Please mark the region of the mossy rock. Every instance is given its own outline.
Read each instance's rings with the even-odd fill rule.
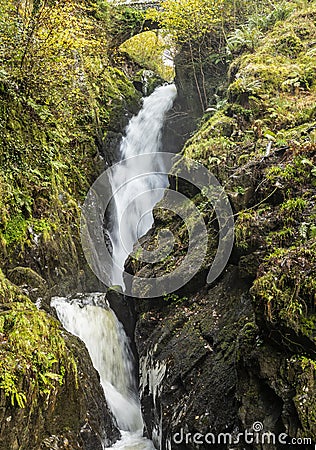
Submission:
[[[288,376],[291,382],[295,381],[295,391],[294,401],[303,429],[300,433],[301,437],[316,439],[316,397],[315,393],[316,381],[316,360],[303,356],[293,356],[288,365]]]
[[[257,314],[263,315],[265,320],[273,328],[281,327],[288,330],[292,330],[288,344],[289,348],[293,348],[292,346],[299,348],[304,341],[309,347],[309,349],[316,349],[316,342],[314,333],[315,321],[315,316],[313,312],[314,304],[316,296],[316,284],[315,280],[316,268],[316,245],[315,241],[308,241],[307,247],[294,247],[287,249],[281,249],[276,251],[271,255],[267,257],[265,262],[261,265],[258,276],[252,288],[252,292],[256,306]],[[283,345],[287,345],[285,337]],[[304,276],[302,273],[302,267],[304,267]],[[300,335],[303,339],[300,343]],[[308,339],[311,342],[307,344]]]

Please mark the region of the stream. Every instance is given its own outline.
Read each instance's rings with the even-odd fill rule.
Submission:
[[[168,176],[159,174],[153,175],[152,172],[163,172],[162,162],[154,155],[161,150],[161,136],[166,112],[172,107],[176,94],[175,85],[166,85],[157,88],[150,96],[144,99],[143,106],[138,115],[133,117],[130,121],[120,147],[120,159],[124,163],[117,166],[111,179],[111,186],[113,194],[113,201],[111,207],[111,229],[108,230],[113,250],[113,264],[111,278],[112,285],[120,285],[124,290],[124,282],[123,278],[124,264],[134,245],[153,225],[153,208],[161,198],[161,188],[166,188],[168,184]],[[54,297],[51,304],[56,310],[59,319],[66,330],[77,336],[85,343],[94,366],[99,373],[106,400],[121,434],[121,438],[111,448],[142,450],[154,450],[153,442],[143,436],[144,426],[141,411],[138,388],[135,381],[135,363],[129,340],[121,324],[107,302],[104,293],[93,293],[89,294],[78,294],[76,298]],[[137,159],[129,157],[151,153],[151,167],[137,167]],[[109,448],[104,443],[104,449]]]

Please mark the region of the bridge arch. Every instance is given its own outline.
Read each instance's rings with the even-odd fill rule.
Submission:
[[[160,25],[158,21],[145,18],[145,11],[151,7],[148,5],[160,4],[160,2],[153,3],[133,0],[129,2],[120,2],[112,3],[115,10],[110,16],[111,24],[111,41],[108,42],[110,52],[117,49],[125,42],[134,36],[149,30],[153,31],[159,29]]]
[[[120,51],[126,53],[132,61],[133,61],[141,67],[152,71],[162,79],[170,82],[174,77],[174,73],[173,60],[170,53],[170,48],[169,44],[159,32],[159,30],[147,30],[133,36],[122,44],[119,48]]]

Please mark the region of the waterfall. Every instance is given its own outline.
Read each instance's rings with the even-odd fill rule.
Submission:
[[[171,108],[176,94],[175,85],[166,85],[156,89],[152,95],[144,99],[143,107],[137,116],[133,117],[128,126],[120,148],[122,163],[113,171],[111,186],[113,194],[112,211],[112,227],[109,231],[112,244],[114,265],[112,275],[112,283],[124,286],[122,275],[125,261],[137,240],[149,230],[153,222],[152,209],[161,197],[161,189],[157,195],[152,189],[167,187],[168,181],[167,176],[160,174],[164,169],[161,162],[155,153],[161,150],[161,133],[166,112]],[[54,297],[51,304],[56,310],[58,317],[65,329],[77,336],[85,343],[94,366],[100,375],[100,380],[110,409],[121,432],[121,439],[114,444],[112,448],[136,450],[154,450],[153,442],[143,437],[143,425],[138,390],[135,384],[133,355],[124,329],[107,302],[104,293],[79,294],[76,298]],[[131,157],[146,153],[154,154],[146,167],[140,167]]]
[[[108,404],[116,419],[118,427],[122,430],[133,431],[141,429],[143,425],[139,407],[138,397],[135,393],[133,373],[133,358],[129,346],[128,340],[122,325],[108,305],[99,307],[100,301],[105,295],[100,293],[88,294],[82,298],[68,300],[67,298],[57,297],[53,298],[52,305],[56,310],[59,318],[65,329],[77,336],[85,343],[94,366],[98,371]]]
[[[111,184],[115,206],[112,207],[113,215],[113,222],[110,236],[112,243],[114,262],[112,276],[112,284],[124,286],[122,275],[125,261],[133,249],[134,245],[140,237],[146,234],[153,224],[153,216],[152,211],[154,206],[162,197],[161,191],[155,189],[168,187],[168,177],[159,173],[164,171],[163,162],[154,154],[161,150],[161,133],[166,112],[171,108],[176,94],[176,89],[174,85],[167,85],[158,88],[148,97],[144,99],[143,107],[137,116],[133,117],[128,125],[126,135],[121,142],[120,155],[123,163],[114,167]],[[130,158],[143,154],[153,154],[146,167],[140,167],[137,158]]]
[[[152,442],[143,437],[143,424],[138,393],[134,378],[134,362],[128,339],[122,325],[118,320],[108,304],[103,293],[79,294],[77,298],[53,297],[51,304],[56,310],[59,319],[66,330],[77,336],[85,343],[94,366],[99,373],[101,382],[108,405],[113,414],[117,425],[121,432],[121,439],[112,447],[117,448],[139,450],[155,450]]]

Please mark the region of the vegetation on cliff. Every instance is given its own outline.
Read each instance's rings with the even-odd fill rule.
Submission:
[[[121,33],[129,38],[140,25],[140,13],[132,14],[125,8],[109,9],[107,2],[79,2],[75,0],[51,0],[18,2],[2,0],[0,4],[0,259],[0,378],[1,406],[4,415],[16,407],[25,408],[32,413],[37,403],[45,401],[55,407],[55,396],[66,379],[74,386],[77,382],[76,365],[72,351],[66,345],[57,321],[40,308],[48,309],[49,292],[76,290],[85,280],[79,237],[80,206],[91,183],[104,165],[104,149],[108,131],[119,131],[127,106],[137,104],[139,96],[115,59],[115,41],[119,39],[117,29],[113,32],[113,22],[122,24]],[[15,418],[21,416],[17,413],[13,416],[11,426],[15,427]],[[9,439],[7,445],[13,445]]]
[[[251,1],[248,8],[241,8],[231,23],[211,21],[210,29],[204,29],[189,48],[187,38],[178,42],[180,73],[178,82],[181,89],[183,80],[195,90],[205,113],[197,131],[185,145],[183,155],[202,163],[214,173],[224,187],[234,209],[236,239],[230,263],[222,278],[213,286],[203,287],[203,265],[200,276],[174,295],[152,305],[142,301],[137,305],[140,315],[137,333],[139,349],[142,356],[152,347],[153,357],[169,364],[169,371],[163,386],[160,400],[166,436],[185,423],[191,429],[204,433],[207,427],[220,432],[235,427],[250,428],[257,419],[276,434],[285,431],[289,436],[316,439],[315,419],[316,349],[315,333],[316,269],[316,216],[315,201],[316,179],[316,56],[315,49],[316,27],[316,2],[282,2],[260,3],[258,13]],[[175,235],[175,253],[169,257],[168,268],[173,271],[188,248],[179,218],[161,214],[157,209],[156,216],[157,229],[170,227]],[[191,193],[208,223],[212,224],[212,213],[201,194]],[[135,268],[141,275],[158,276],[164,268],[162,263]],[[239,421],[225,412],[227,405],[236,411]],[[194,359],[187,361],[190,348],[197,349]],[[219,374],[225,390],[213,378],[215,373]],[[220,397],[224,405],[214,402],[214,395]],[[211,251],[218,241],[211,239]],[[234,396],[236,405],[230,404],[230,396]],[[203,407],[199,408],[195,400],[197,396]],[[181,422],[173,411],[181,412]],[[183,6],[194,2],[183,0]],[[202,388],[207,401],[199,393]],[[183,74],[186,68],[192,77]],[[223,298],[227,300],[227,313]]]
[[[278,301],[276,279],[285,302],[281,308],[284,321],[289,320],[294,329],[306,315],[312,321],[316,294],[313,278],[315,274],[315,209],[314,198],[316,182],[315,161],[316,142],[315,138],[316,60],[313,44],[316,35],[315,20],[315,5],[311,4],[308,8],[292,11],[286,21],[276,22],[268,32],[264,33],[254,49],[248,49],[235,59],[230,66],[231,74],[227,98],[221,101],[208,120],[203,124],[200,131],[187,143],[184,154],[202,162],[213,170],[229,192],[236,211],[236,245],[241,255],[248,255],[256,249],[267,263],[258,271],[263,275],[255,281],[253,292],[265,296],[270,320],[277,309]],[[286,262],[287,259],[300,262],[296,271],[294,263]],[[280,274],[272,273],[279,270]]]
[[[316,233],[315,221],[316,157],[316,79],[315,28],[316,6],[314,1],[304,6],[285,3],[278,6],[277,15],[275,11],[263,18],[251,16],[245,25],[232,33],[228,41],[228,48],[235,56],[229,68],[230,75],[226,98],[220,100],[203,124],[200,130],[185,147],[184,154],[202,162],[214,171],[230,196],[236,215],[236,253],[243,269],[254,282],[251,289],[257,321],[268,341],[282,347],[296,366],[300,366],[298,378],[306,371],[306,376],[315,387],[315,367]],[[316,438],[316,431],[309,416],[315,414],[315,389],[307,388],[306,400],[301,403],[304,389],[301,383],[292,379],[292,383],[296,386],[296,405],[301,424],[301,435]]]
[[[66,369],[77,370],[73,360],[72,368],[68,367],[72,359],[68,359],[64,341],[58,332],[58,323],[49,317],[42,311],[38,311],[35,305],[14,286],[9,283],[1,271],[1,305],[0,326],[1,346],[0,350],[1,356],[0,370],[1,376],[0,387],[10,399],[12,406],[25,407],[26,403],[31,401],[36,402],[39,395],[49,395],[56,382],[62,384]]]

